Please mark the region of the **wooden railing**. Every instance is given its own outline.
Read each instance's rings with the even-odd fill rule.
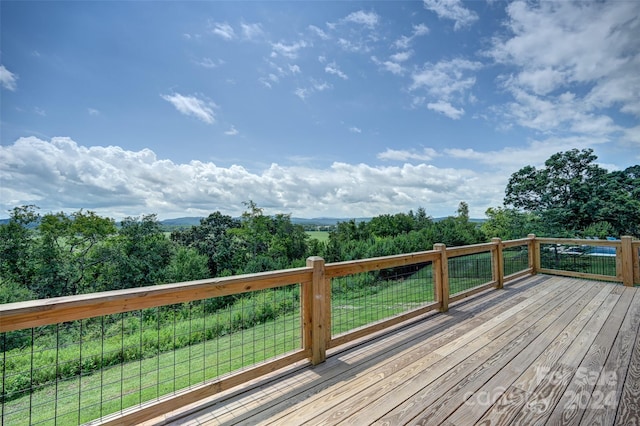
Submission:
[[[490,288],[502,288],[506,282],[530,274],[543,273],[620,282],[629,287],[640,283],[639,251],[640,241],[633,241],[629,236],[616,241],[540,238],[531,235],[524,239],[505,241],[495,238],[489,243],[449,248],[437,243],[432,250],[417,253],[326,264],[322,258],[312,257],[307,260],[307,266],[301,268],[116,291],[0,305],[0,334],[49,325],[182,303],[283,287],[295,284],[300,285],[300,301],[299,318],[301,341],[300,348],[221,377],[119,411],[98,420],[101,424],[133,424],[149,419],[303,360],[316,364],[323,362],[329,349],[397,325],[435,310],[443,312],[448,310],[449,304]],[[375,271],[391,271],[412,266],[424,272],[422,280],[428,292],[433,291],[433,297],[392,317],[380,319],[334,335],[332,331],[332,282],[343,277]],[[553,269],[545,266],[544,259],[550,249],[558,253],[557,246],[591,246],[615,248],[615,274],[605,274]],[[402,285],[402,278],[395,281],[396,285]]]

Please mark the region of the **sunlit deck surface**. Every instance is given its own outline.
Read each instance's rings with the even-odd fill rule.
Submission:
[[[181,425],[260,424],[296,425],[303,424],[427,424],[431,425],[502,424],[548,424],[621,425],[638,424],[640,420],[640,290],[619,285],[561,277],[533,276],[507,285],[503,290],[490,290],[451,306],[447,313],[433,313],[416,322],[375,338],[330,351],[326,362],[315,366],[297,366],[216,396],[176,413],[166,413],[165,422]]]

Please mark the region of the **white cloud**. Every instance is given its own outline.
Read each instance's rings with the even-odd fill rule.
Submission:
[[[302,217],[332,216],[337,217],[352,217],[355,212],[363,216],[400,212],[424,206],[429,214],[436,216],[453,214],[460,199],[469,202],[473,212],[482,212],[489,206],[499,204],[505,182],[497,181],[492,172],[485,175],[466,169],[441,168],[420,163],[386,167],[361,164],[336,163],[324,168],[272,165],[260,171],[250,171],[241,166],[220,167],[210,162],[194,161],[180,164],[157,158],[152,150],[128,151],[118,147],[81,146],[69,138],[54,138],[48,141],[31,137],[18,139],[13,145],[0,146],[0,178],[4,184],[0,190],[0,208],[5,211],[22,204],[36,203],[45,211],[72,211],[83,208],[117,219],[128,215],[137,216],[148,213],[156,213],[162,218],[183,216],[206,215],[217,210],[237,216],[244,208],[242,202],[252,199],[260,206],[268,207],[267,213],[289,212]],[[404,155],[407,160],[417,160],[435,155],[430,149]],[[389,150],[386,157],[395,157]]]
[[[87,111],[89,115],[94,116],[98,116],[100,115],[100,111],[94,108],[88,108]]]
[[[332,62],[325,67],[325,72],[331,74],[335,75],[347,81],[348,77],[344,72],[343,72],[339,69],[338,65],[334,62]]]
[[[446,116],[450,118],[455,120],[461,118],[464,114],[464,108],[457,109],[447,102],[443,101],[440,101],[436,103],[428,103],[427,106],[428,109],[441,113]]]
[[[382,160],[399,161],[407,161],[411,160],[424,161],[430,161],[439,155],[434,149],[430,148],[424,148],[422,152],[414,150],[398,150],[387,148],[388,149],[384,152],[377,154],[377,158]]]
[[[254,40],[263,36],[264,36],[264,32],[262,28],[261,24],[257,23],[248,24],[242,23],[241,26],[242,33],[245,38],[250,40]]]
[[[606,138],[594,136],[592,137],[573,136],[569,137],[551,137],[547,139],[530,141],[525,145],[518,147],[506,147],[498,150],[482,151],[478,151],[474,149],[444,149],[445,154],[453,158],[469,160],[489,166],[494,167],[499,171],[507,170],[512,173],[527,165],[537,166],[542,166],[549,157],[557,152],[566,151],[576,148],[581,149],[593,148],[599,145],[608,142]]]
[[[213,109],[217,107],[215,103],[201,99],[195,96],[186,96],[176,93],[172,95],[161,95],[162,98],[169,102],[180,112],[185,115],[193,116],[206,123],[211,124],[215,122],[215,114]]]
[[[367,12],[360,10],[350,14],[344,18],[344,21],[363,25],[372,28],[378,24],[379,20],[379,16],[374,12]]]
[[[196,64],[201,66],[205,68],[209,68],[212,69],[224,64],[225,63],[224,61],[220,59],[216,60],[213,60],[207,57],[206,57],[201,60],[195,62]]]
[[[293,93],[301,99],[305,100],[311,95],[317,92],[321,92],[333,88],[328,82],[312,79],[309,86],[296,88]]]
[[[406,70],[400,63],[392,61],[380,61],[377,57],[373,56],[371,58],[372,61],[383,69],[396,75],[403,75]]]
[[[296,88],[293,93],[301,99],[304,100],[308,97],[310,93],[309,89],[303,88]]]
[[[464,113],[464,108],[457,108],[452,105],[452,101],[464,102],[470,89],[475,85],[476,78],[468,73],[482,68],[482,63],[459,59],[455,59],[448,61],[442,61],[435,64],[426,63],[421,70],[417,70],[411,75],[412,83],[408,89],[412,91],[425,90],[431,99],[436,102],[428,102],[427,108],[439,112],[453,119],[459,119]],[[421,104],[428,98],[415,96],[413,103],[414,107]]]
[[[610,108],[616,109],[640,118],[640,45],[637,40],[640,35],[640,21],[628,17],[640,15],[640,2],[550,2],[532,3],[517,1],[507,5],[506,33],[494,38],[490,49],[484,53],[499,63],[512,67],[509,74],[501,76],[503,86],[515,99],[499,110],[504,116],[520,125],[545,132],[571,131],[581,134],[610,134],[622,130],[621,126],[615,123]]]
[[[414,25],[413,27],[414,31],[413,32],[413,36],[420,36],[428,34],[429,30],[429,29],[426,25],[421,23],[422,24]]]
[[[213,27],[212,32],[217,35],[225,39],[226,40],[230,40],[235,38],[235,32],[233,28],[229,24],[225,22],[226,23],[213,23]]]
[[[309,30],[319,37],[324,40],[328,40],[330,37],[326,32],[319,28],[313,25],[309,25]]]
[[[17,88],[17,82],[18,76],[7,69],[4,65],[0,65],[0,83],[2,86],[4,88],[11,91],[15,91]]]
[[[362,130],[360,128],[353,126],[349,128],[349,131],[352,133],[361,134],[362,132]]]
[[[289,65],[289,71],[293,74],[297,74],[301,73],[301,70],[299,66],[295,64],[293,65]]]
[[[404,62],[411,58],[411,57],[413,53],[412,51],[403,51],[397,53],[390,56],[390,59],[394,62],[398,63],[400,62]]]
[[[439,18],[443,18],[455,20],[454,29],[457,30],[470,25],[478,19],[478,17],[476,13],[464,7],[461,0],[423,0],[425,8],[434,12],[438,15]]]
[[[371,51],[371,47],[367,45],[364,41],[355,39],[347,39],[340,37],[337,42],[340,47],[344,50],[349,52],[360,53],[367,52]]]
[[[416,37],[421,36],[428,34],[429,28],[424,24],[413,25],[413,31],[411,36],[402,35],[400,38],[393,42],[393,46],[397,49],[405,50],[408,49],[411,43]]]
[[[281,42],[276,43],[272,43],[272,56],[280,55],[290,59],[296,59],[298,55],[298,51],[308,46],[304,39],[299,41],[291,44],[285,44]]]
[[[229,130],[225,131],[224,134],[230,136],[234,136],[239,134],[239,131],[232,125]]]

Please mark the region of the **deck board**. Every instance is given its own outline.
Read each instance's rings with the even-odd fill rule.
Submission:
[[[170,413],[146,424],[207,425],[234,424],[296,425],[301,424],[492,424],[638,424],[640,420],[640,289],[562,277],[536,276],[520,279],[500,290],[490,290],[453,305],[447,313],[430,313],[415,322],[369,340],[364,339],[330,351],[326,362],[313,367],[303,367],[275,373],[253,383],[208,399],[181,411]],[[598,401],[600,394],[609,396],[608,400]]]

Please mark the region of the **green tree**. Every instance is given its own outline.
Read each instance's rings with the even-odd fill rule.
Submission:
[[[640,165],[636,165],[621,171],[615,171],[608,174],[603,183],[600,193],[603,200],[603,204],[594,217],[594,221],[603,221],[609,224],[613,233],[619,235],[631,235],[640,236]]]
[[[106,261],[106,259],[94,256],[93,251],[98,245],[116,233],[116,227],[112,219],[100,217],[95,212],[89,211],[85,212],[81,210],[71,214],[66,214],[62,212],[47,214],[42,217],[38,228],[37,253],[37,276],[33,285],[36,293],[41,297],[52,297],[77,294],[95,291],[88,273],[96,264]]]
[[[10,218],[8,223],[0,225],[0,277],[2,277],[8,282],[13,282],[27,288],[31,285],[36,269],[34,261],[35,254],[34,249],[34,238],[35,228],[40,220],[40,216],[37,212],[37,207],[33,205],[24,205],[26,206],[16,207],[10,212]]]
[[[204,279],[209,277],[208,257],[198,253],[197,249],[178,246],[171,258],[169,263],[165,269],[164,281],[172,283]]]
[[[537,217],[532,213],[521,212],[514,208],[498,207],[489,207],[485,213],[488,219],[480,227],[487,240],[494,237],[499,237],[504,240],[509,240],[523,238],[532,233],[536,233],[537,229]]]
[[[470,221],[469,214],[469,207],[467,203],[463,201],[459,204],[456,216],[450,216],[436,223],[435,234],[435,241],[442,243],[448,246],[459,246],[483,242],[485,238],[478,225]]]
[[[558,236],[584,229],[594,222],[594,215],[602,206],[603,184],[607,171],[593,163],[597,158],[591,149],[580,150],[575,149],[554,154],[545,163],[545,168],[539,169],[528,165],[512,175],[507,185],[504,200],[505,205],[535,213],[540,216],[547,234]]]
[[[210,276],[214,277],[224,275],[230,275],[238,266],[233,264],[234,254],[238,249],[238,241],[229,231],[240,227],[240,221],[217,211],[202,219],[199,225],[183,231],[174,231],[171,235],[171,239],[186,247],[191,247],[197,250],[201,254],[207,257]]]
[[[589,228],[600,222],[607,222],[615,233],[637,235],[640,231],[640,166],[633,166],[623,171],[609,173],[594,163],[597,158],[591,149],[580,150],[575,149],[552,155],[545,163],[545,167],[540,169],[528,165],[512,175],[506,188],[504,204],[540,216],[541,231],[537,234],[557,236],[574,236],[582,234]],[[604,229],[600,223],[598,229]]]
[[[117,237],[113,238],[105,248],[105,255],[109,257],[110,261],[100,273],[102,279],[104,290],[120,289],[153,285],[164,281],[165,269],[170,263],[173,253],[173,243],[164,234],[155,214],[138,217],[128,217],[121,221],[121,225]]]

